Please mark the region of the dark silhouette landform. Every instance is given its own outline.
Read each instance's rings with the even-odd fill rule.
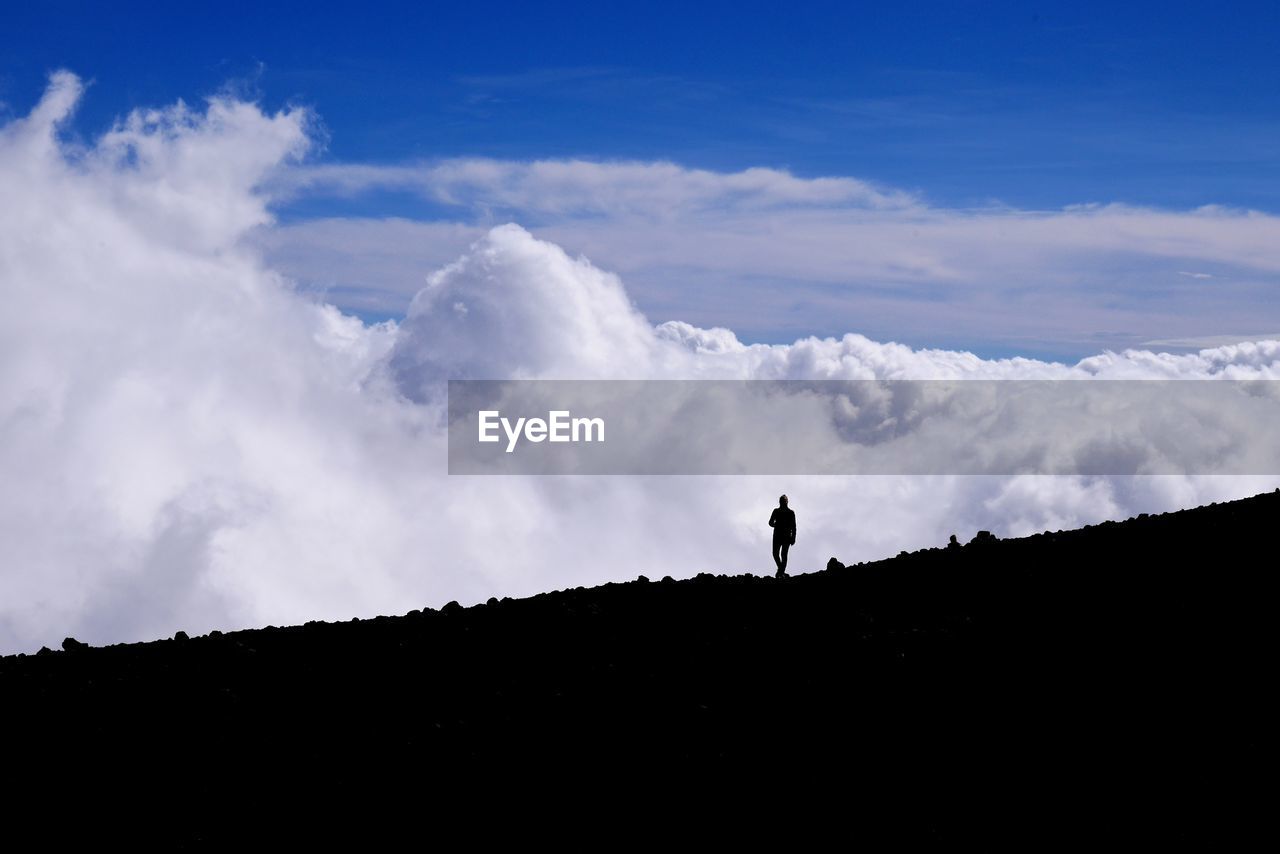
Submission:
[[[30,805],[54,806],[61,819],[41,826],[43,838],[152,839],[175,844],[360,839],[397,835],[429,848],[451,830],[479,842],[516,832],[598,847],[649,836],[673,844],[783,833],[795,843],[812,834],[837,842],[933,841],[1041,847],[1063,841],[1099,845],[1191,841],[1230,844],[1271,837],[1271,778],[1275,760],[1274,633],[1277,494],[1011,540],[988,535],[877,561],[787,577],[702,574],[686,580],[640,580],[349,622],[263,628],[98,648],[67,639],[62,650],[0,658],[9,833],[33,815]]]

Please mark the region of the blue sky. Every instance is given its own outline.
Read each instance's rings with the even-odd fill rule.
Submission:
[[[1273,3],[752,3],[368,3],[342,10],[312,3],[102,4],[53,2],[9,5],[0,37],[0,100],[20,114],[37,98],[47,71],[64,66],[94,82],[79,123],[91,132],[132,107],[198,99],[232,81],[272,105],[291,102],[313,105],[329,133],[328,158],[368,162],[444,156],[669,158],[690,166],[729,171],[763,165],[787,168],[800,175],[849,174],[919,191],[938,204],[969,205],[995,199],[1029,209],[1110,201],[1183,207],[1212,203],[1280,209],[1280,158],[1274,143],[1280,130],[1280,7]]]
[[[90,84],[66,133],[89,142],[127,112],[228,93],[274,110],[305,106],[312,114],[309,175],[273,204],[283,228],[265,238],[273,265],[305,287],[368,321],[401,317],[426,272],[456,257],[485,227],[513,220],[623,276],[630,296],[650,318],[732,328],[746,341],[775,342],[855,332],[920,347],[967,349],[982,355],[1078,359],[1111,347],[1158,346],[1175,349],[1270,336],[1280,330],[1280,259],[1270,250],[1280,219],[1246,220],[1245,212],[1280,213],[1280,6],[1270,3],[652,3],[364,4],[343,9],[299,3],[103,4],[53,2],[8,8],[0,35],[0,121],[21,117],[39,99],[50,70],[68,68]],[[574,177],[424,178],[404,171],[463,161],[507,170],[533,163],[672,163],[685,172],[652,178],[580,169]],[[743,203],[737,177],[761,169],[811,183],[767,190]],[[872,203],[855,191],[832,203],[815,178],[863,182],[881,195]],[[775,251],[735,267],[724,262],[748,241],[768,241]],[[1207,205],[1237,213],[1233,222],[1196,213]],[[702,247],[676,244],[695,233]],[[1076,210],[1104,211],[1085,222]]]

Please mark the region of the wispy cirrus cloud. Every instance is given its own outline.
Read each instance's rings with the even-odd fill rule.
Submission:
[[[1079,204],[1056,210],[1025,210],[997,205],[962,209],[933,206],[923,196],[846,177],[805,178],[775,168],[720,173],[663,163],[467,159],[409,166],[325,165],[287,169],[272,185],[285,196],[352,198],[379,191],[409,192],[431,204],[418,218],[333,217],[293,223],[264,238],[274,258],[301,281],[326,284],[339,303],[360,310],[402,311],[421,282],[410,265],[454,254],[488,226],[514,218],[540,235],[626,275],[635,300],[649,314],[735,328],[756,339],[777,340],[807,332],[860,331],[875,337],[996,352],[1026,350],[1068,357],[1102,349],[1211,336],[1247,340],[1280,326],[1280,303],[1272,298],[1280,282],[1280,216],[1212,205],[1181,211],[1117,204]],[[359,275],[337,275],[337,270],[355,265]]]
[[[852,178],[799,178],[784,170],[757,167],[730,173],[683,167],[669,162],[562,160],[508,161],[485,158],[459,158],[415,165],[380,166],[356,164],[312,165],[291,169],[281,175],[272,189],[279,193],[352,195],[373,190],[413,191],[433,201],[466,209],[503,209],[533,214],[573,216],[593,215],[667,217],[724,209],[765,210],[782,207],[833,207],[889,210],[913,207],[917,202],[911,194]]]

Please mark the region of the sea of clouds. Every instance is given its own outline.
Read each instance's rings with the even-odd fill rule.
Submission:
[[[102,137],[84,143],[62,132],[83,90],[76,76],[60,71],[33,112],[0,128],[0,464],[0,652],[30,651],[70,635],[97,644],[238,627],[364,616],[646,576],[770,572],[768,512],[785,491],[799,518],[794,570],[819,569],[832,554],[849,563],[989,529],[1005,537],[1250,495],[1280,485],[1278,477],[887,476],[881,477],[451,477],[447,474],[442,383],[449,378],[645,379],[907,379],[1280,378],[1280,341],[1239,344],[1179,355],[1143,351],[1107,352],[1070,365],[1027,359],[984,360],[968,353],[881,344],[857,334],[778,345],[745,345],[727,328],[703,329],[678,321],[653,324],[635,308],[619,278],[512,223],[491,228],[452,263],[430,272],[402,321],[367,324],[306,293],[266,262],[261,235],[275,227],[269,205],[311,146],[311,116],[301,108],[272,114],[230,97],[130,114]],[[859,186],[830,185],[824,193],[872,193]],[[897,205],[902,200],[871,195],[868,204]]]

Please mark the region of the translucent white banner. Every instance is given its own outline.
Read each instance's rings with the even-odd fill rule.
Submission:
[[[634,381],[449,381],[449,474],[1097,474],[1280,474],[1280,381],[1182,380],[1012,380]]]

